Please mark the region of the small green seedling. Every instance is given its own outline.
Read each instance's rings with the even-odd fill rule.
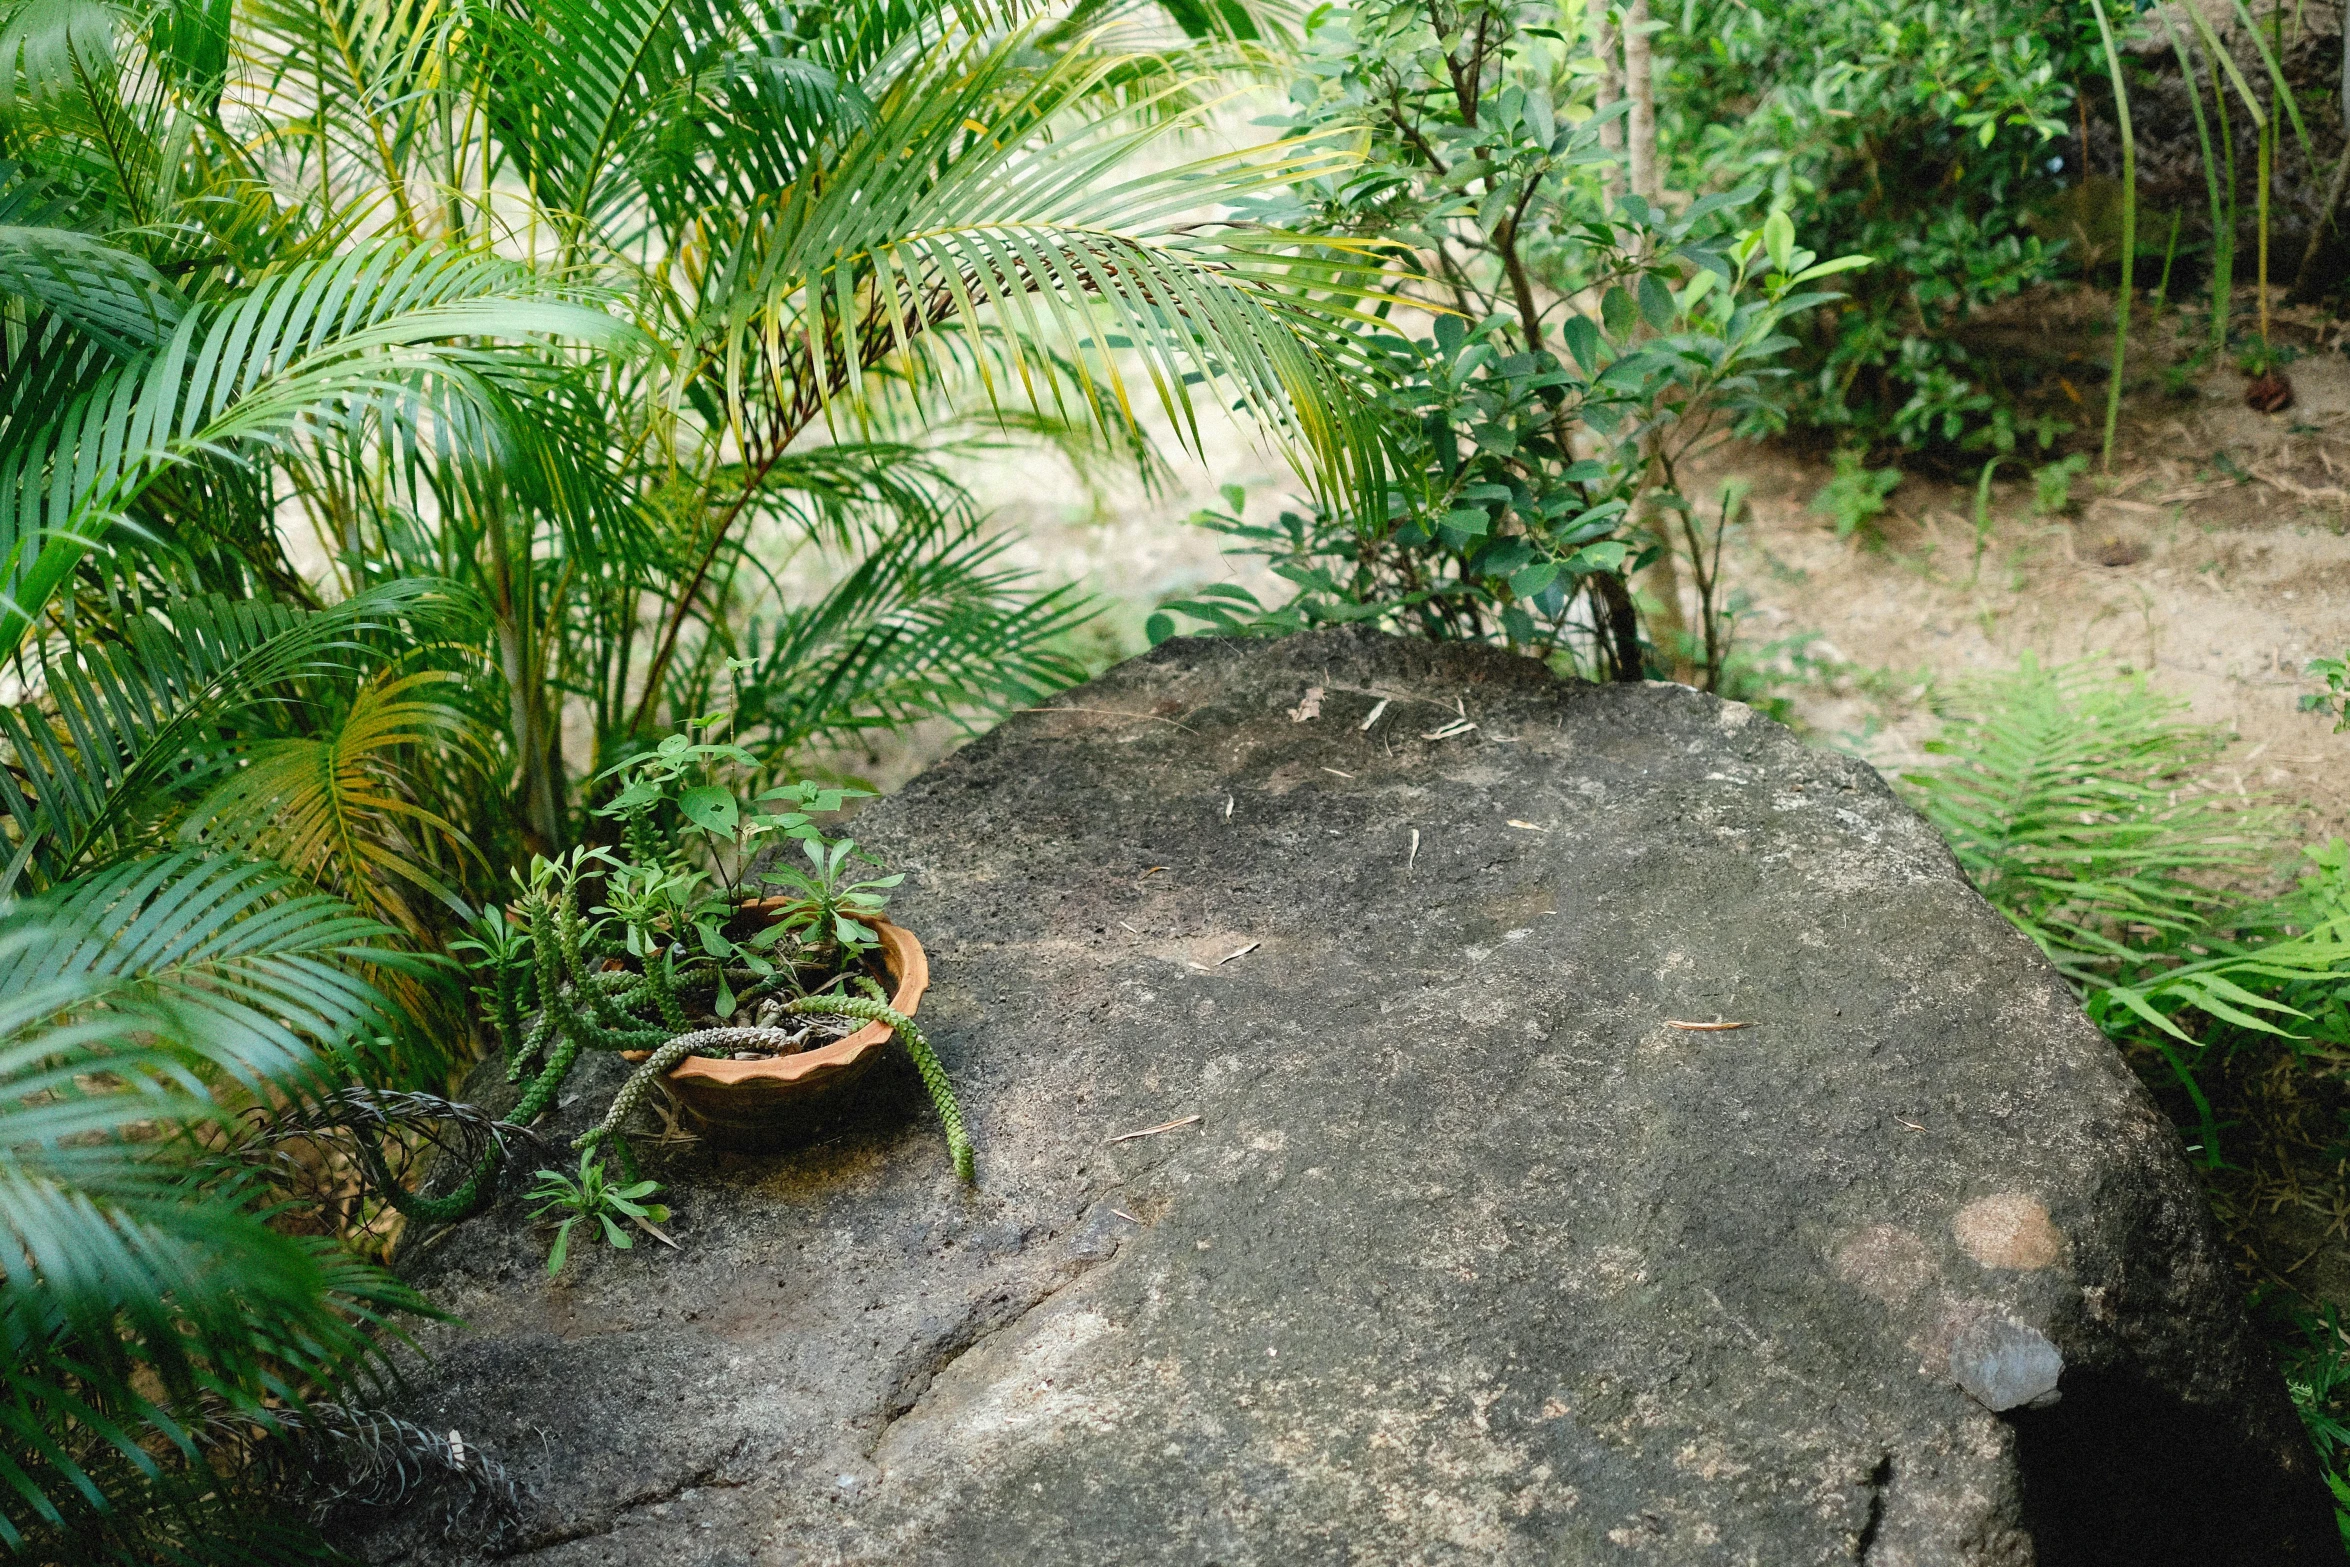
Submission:
[[[2350,731],[2350,652],[2339,658],[2316,658],[2307,663],[2306,674],[2326,680],[2327,690],[2323,693],[2306,693],[2299,699],[2299,710],[2306,712],[2321,712],[2336,719],[2335,733]]]
[[[2062,516],[2071,509],[2073,502],[2072,490],[2075,481],[2087,468],[2090,458],[2085,454],[2075,454],[2033,470],[2034,495],[2033,508],[2037,515],[2047,518]]]
[[[883,913],[889,900],[888,891],[903,882],[903,873],[861,880],[850,879],[858,863],[875,864],[871,856],[859,853],[853,840],[829,840],[818,837],[802,841],[811,871],[781,863],[764,873],[768,884],[789,890],[798,900],[774,930],[800,935],[813,949],[836,951],[842,964],[849,964],[879,941],[876,933],[867,922]]]
[[[536,1172],[538,1184],[528,1195],[537,1205],[530,1212],[534,1219],[556,1211],[569,1211],[558,1227],[546,1266],[550,1277],[559,1274],[566,1261],[572,1229],[586,1218],[599,1220],[606,1241],[616,1249],[631,1249],[634,1240],[617,1221],[623,1217],[673,1248],[676,1243],[654,1226],[670,1217],[667,1206],[642,1201],[663,1189],[657,1181],[640,1180],[622,1187],[609,1183],[602,1158],[592,1150],[582,1154],[577,1181],[555,1170],[542,1169]]]
[[[1835,475],[1810,502],[1811,511],[1831,518],[1839,540],[1864,531],[1873,537],[1876,532],[1875,519],[1887,509],[1889,493],[1903,481],[1900,469],[1868,470],[1861,452],[1846,448],[1834,454]]]

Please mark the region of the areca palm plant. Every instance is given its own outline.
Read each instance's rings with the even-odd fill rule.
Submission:
[[[1167,154],[1162,143],[1212,111],[1225,51],[1256,26],[1240,6],[1045,11],[1026,0],[715,6],[703,0],[160,0],[0,0],[0,860],[0,1223],[11,1382],[0,1420],[0,1536],[39,1560],[264,1555],[301,1537],[211,1526],[258,1454],[390,1428],[350,1406],[389,1311],[420,1304],[289,1215],[290,1139],[467,1132],[463,1111],[437,1099],[463,1019],[432,953],[452,917],[491,896],[523,854],[559,848],[595,821],[580,784],[736,688],[739,739],[770,765],[862,727],[987,714],[1080,674],[1062,643],[1089,611],[1074,592],[1025,580],[952,475],[956,441],[993,425],[1131,451],[1145,403],[1194,440],[1207,410],[1244,410],[1333,512],[1377,504],[1381,445],[1357,392],[1353,309],[1368,276],[1348,249],[1219,221],[1236,197],[1343,169],[1346,152],[1308,139],[1263,156]],[[1201,36],[1130,42],[1164,13]]]
[[[220,1515],[253,1495],[259,1455],[303,1450],[305,1471],[341,1472],[348,1443],[392,1429],[348,1403],[374,1380],[386,1314],[422,1308],[414,1295],[341,1244],[304,1199],[324,1136],[457,1120],[442,1101],[384,1090],[445,1075],[447,1061],[418,1026],[448,987],[406,930],[319,890],[314,841],[300,832],[323,808],[345,817],[346,872],[391,855],[430,867],[435,851],[404,781],[403,748],[464,721],[453,708],[382,724],[388,675],[409,649],[465,627],[479,612],[440,584],[392,583],[321,611],[199,593],[118,613],[106,639],[43,638],[18,662],[27,698],[0,708],[0,817],[13,848],[0,940],[0,1303],[0,1543],[34,1561],[291,1559],[307,1549],[303,1520]],[[336,782],[284,764],[307,746],[367,772],[378,810],[341,813]],[[237,810],[253,780],[270,792],[272,812]],[[246,827],[242,842],[210,839],[224,820]]]
[[[1242,403],[1334,504],[1370,495],[1378,460],[1373,424],[1349,393],[1345,254],[1211,221],[1220,202],[1346,161],[1334,147],[1136,169],[1136,155],[1201,111],[1204,66],[1180,50],[1123,50],[1014,4],[715,7],[698,0],[547,0],[511,7],[186,3],[148,11],[27,3],[6,28],[13,227],[0,232],[26,333],[12,355],[0,535],[0,642],[14,647],[91,575],[91,553],[226,555],[249,582],[323,602],[392,576],[437,575],[476,589],[491,612],[475,686],[490,695],[514,788],[472,831],[556,847],[581,821],[563,746],[591,774],[659,731],[733,658],[755,711],[746,739],[778,755],[859,725],[1018,701],[1077,673],[1055,644],[1085,613],[1075,596],[1022,583],[943,462],[941,425],[1008,409],[1076,438],[1123,439],[1144,396],[1196,433],[1198,401]]]
[[[6,1387],[0,1402],[0,1542],[31,1561],[231,1559],[295,1554],[300,1532],[253,1520],[244,1551],[214,1532],[242,1466],[216,1473],[215,1461],[325,1426],[324,1408],[364,1388],[378,1364],[381,1317],[421,1305],[410,1292],[327,1237],[284,1234],[274,1172],[231,1137],[239,1108],[320,1099],[334,1074],[319,1047],[348,1048],[357,1030],[384,1022],[388,1004],[351,967],[392,955],[371,947],[387,930],[261,862],[183,852],[125,862],[21,903],[0,921],[0,1236],[10,1260],[0,1296]]]

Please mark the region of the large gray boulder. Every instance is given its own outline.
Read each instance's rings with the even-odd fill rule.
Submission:
[[[505,1549],[536,1565],[1477,1563],[2276,1564],[2343,1560],[2305,1438],[2255,1337],[2174,1134],[2037,954],[1969,889],[1937,837],[1862,764],[1806,747],[1747,708],[1676,687],[1571,685],[1502,653],[1328,632],[1272,643],[1176,641],[1005,725],[861,817],[858,833],[911,873],[897,911],[928,945],[936,984],[921,1013],[961,1089],[979,1148],[979,1189],[958,1189],[935,1124],[902,1069],[818,1144],[782,1156],[668,1155],[679,1250],[590,1248],[556,1284],[515,1204],[412,1249],[410,1268],[468,1326],[430,1332],[412,1396],[419,1419],[507,1462],[534,1492]],[[354,1548],[379,1560],[460,1560],[427,1500],[351,1523]],[[552,1122],[568,1137],[608,1098],[618,1068],[596,1065]]]

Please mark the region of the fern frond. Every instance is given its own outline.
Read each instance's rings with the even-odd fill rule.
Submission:
[[[2096,661],[2046,668],[2028,656],[2017,673],[1965,683],[1948,700],[1942,737],[1925,748],[1947,759],[1941,767],[1903,777],[1911,800],[1943,834],[1972,883],[2079,985],[2103,984],[2118,961],[2149,936],[2172,940],[2197,930],[2224,899],[2221,883],[2259,869],[2273,850],[2274,816],[2216,792],[2206,770],[2230,740],[2225,731],[2179,720],[2186,704],[2151,692],[2140,676],[2119,674]]]

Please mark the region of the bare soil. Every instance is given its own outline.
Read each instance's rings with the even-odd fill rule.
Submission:
[[[2350,650],[2350,357],[2325,345],[2286,367],[2297,397],[2289,411],[2262,415],[2244,406],[2245,378],[2230,367],[2136,392],[2125,409],[2111,471],[2091,466],[2073,485],[2074,505],[2055,515],[2038,510],[2026,462],[2001,465],[1978,533],[1975,485],[1911,472],[1893,492],[1877,531],[1841,539],[1811,504],[1828,478],[1826,462],[1781,446],[1740,446],[1715,453],[1704,466],[1701,494],[1734,477],[1753,484],[1751,505],[1727,552],[1730,591],[1750,600],[1738,636],[1763,667],[1763,691],[1786,698],[1796,725],[1893,773],[1918,765],[1935,726],[1934,694],[1955,678],[2014,667],[2026,653],[2051,662],[2103,655],[2242,737],[2223,764],[2237,788],[2296,807],[2312,839],[2350,831],[2350,741],[2298,705],[2322,684],[2303,673],[2310,658]],[[2092,428],[2102,415],[2102,386],[2084,388],[2076,423]]]

